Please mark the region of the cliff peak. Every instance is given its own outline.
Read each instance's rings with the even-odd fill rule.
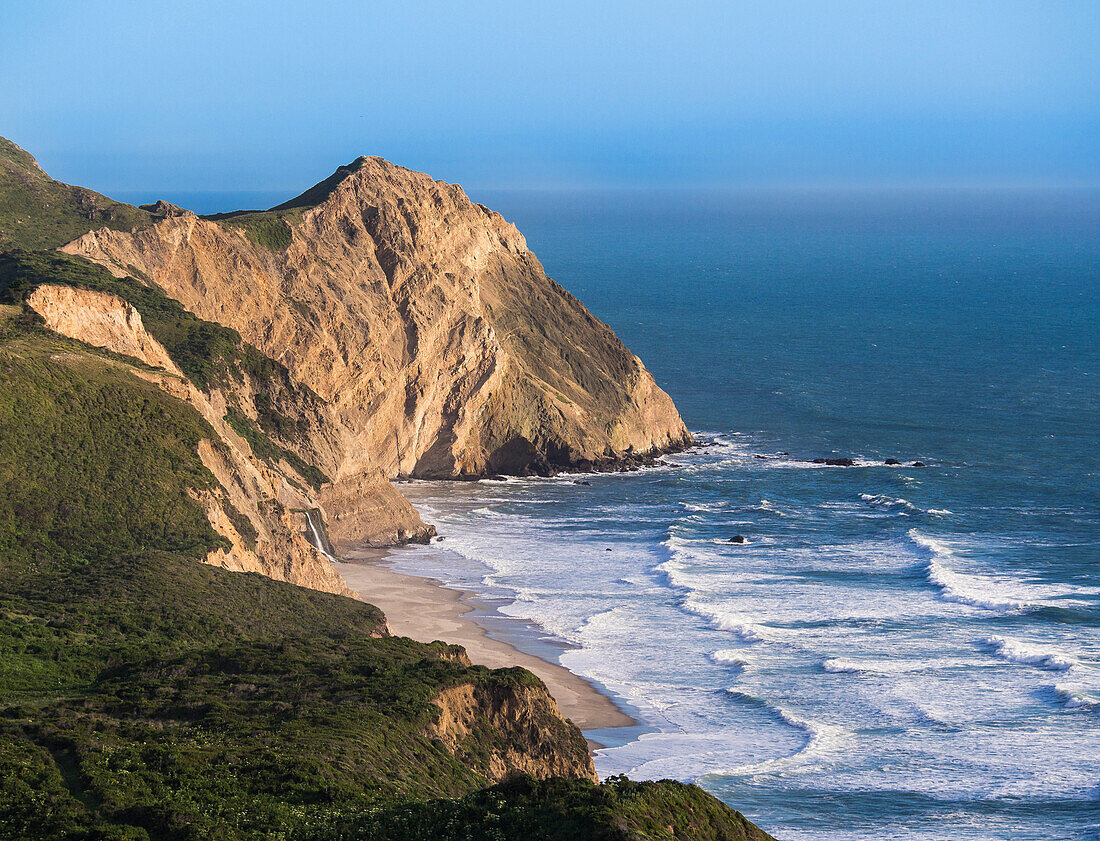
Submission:
[[[516,228],[501,216],[471,201],[462,188],[375,157],[360,157],[294,198],[265,212],[241,212],[203,218],[167,218],[130,235],[98,230],[63,247],[121,272],[135,267],[202,318],[231,326],[322,397],[342,449],[334,463],[323,465],[329,475],[348,480],[379,470],[387,476],[452,477],[504,473],[539,473],[623,464],[680,447],[692,440],[674,406],[636,356],[574,297],[549,277]]]

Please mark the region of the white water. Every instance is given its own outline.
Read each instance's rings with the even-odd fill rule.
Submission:
[[[676,467],[637,475],[590,477],[591,490],[563,478],[465,486],[412,485],[412,498],[446,541],[397,554],[397,564],[503,600],[501,613],[529,621],[571,646],[560,658],[563,665],[604,685],[643,725],[641,730],[590,734],[607,745],[595,758],[600,774],[629,773],[632,777],[696,780],[736,805],[784,809],[827,780],[837,804],[870,791],[900,792],[928,803],[977,803],[1015,797],[1087,802],[1100,776],[1100,634],[1090,625],[1037,624],[1040,610],[1095,604],[1095,587],[1045,583],[988,567],[966,533],[940,535],[929,524],[875,535],[877,529],[942,510],[888,494],[831,496],[809,507],[779,493],[736,495],[705,485],[736,457],[739,470],[768,476],[773,464],[734,455],[737,445],[716,443],[711,456],[684,455]],[[780,833],[782,838],[845,841],[856,836],[805,829]],[[729,544],[732,533],[747,534],[749,543]],[[986,838],[980,826],[957,837]],[[930,841],[934,836],[915,831],[905,836]],[[706,495],[674,494],[704,486]]]
[[[339,563],[339,560],[324,549],[324,543],[316,526],[313,519],[313,513],[307,510],[305,513],[306,519],[310,529],[311,535],[311,542],[315,549],[331,562]]]

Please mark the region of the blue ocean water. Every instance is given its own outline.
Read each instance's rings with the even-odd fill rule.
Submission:
[[[869,839],[1096,839],[1100,833],[1100,388],[1100,197],[1094,193],[746,192],[722,194],[474,195],[518,224],[549,273],[614,328],[672,396],[702,446],[642,473],[526,480],[403,486],[446,541],[395,555],[397,568],[424,572],[504,601],[503,613],[531,621],[568,644],[562,663],[600,684],[634,712],[639,728],[590,734],[607,745],[596,757],[599,773],[694,780],[785,841]],[[814,466],[807,459],[852,456],[854,467]]]

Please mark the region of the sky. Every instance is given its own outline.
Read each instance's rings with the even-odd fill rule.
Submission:
[[[114,2],[0,0],[0,133],[32,152],[52,176],[112,194],[140,191],[300,191],[361,154],[373,154],[469,187],[492,189],[867,185],[1100,185],[1100,0],[755,0],[751,2],[486,2],[218,0]]]

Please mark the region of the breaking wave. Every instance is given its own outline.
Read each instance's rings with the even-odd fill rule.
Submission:
[[[710,654],[710,658],[715,664],[734,667],[742,670],[751,664],[751,660],[748,659],[743,651],[732,649],[723,649]]]
[[[806,739],[804,746],[794,754],[747,765],[732,769],[732,773],[741,774],[754,774],[774,772],[801,765],[837,751],[842,747],[846,731],[841,727],[826,724],[808,719],[758,697],[734,688],[726,689],[730,697],[768,711],[781,721],[788,725],[801,731]]]
[[[896,498],[883,494],[874,494],[860,493],[860,499],[872,507],[896,511],[904,515],[928,515],[940,517],[952,515],[952,511],[945,509],[923,509],[903,498]]]
[[[995,635],[985,638],[982,642],[986,645],[992,647],[996,655],[1007,661],[1032,666],[1051,671],[1065,671],[1070,669],[1076,664],[1076,660],[1071,656],[1046,648],[1029,645],[1010,638]]]
[[[825,672],[843,674],[880,674],[884,675],[901,674],[922,671],[936,667],[937,663],[930,661],[861,660],[839,657],[826,659],[821,665]]]
[[[1054,693],[1063,703],[1066,709],[1077,710],[1100,711],[1100,697],[1077,688],[1066,684],[1057,684],[1052,687]]]
[[[733,633],[745,642],[753,643],[778,641],[774,629],[755,623],[739,614],[729,611],[725,611],[700,602],[696,596],[692,595],[686,598],[683,603],[683,608],[689,612],[706,619],[713,628]]]
[[[1019,611],[1035,605],[1009,591],[1001,584],[979,576],[959,573],[946,566],[942,561],[953,556],[953,550],[945,544],[911,529],[908,534],[912,540],[931,554],[926,567],[928,581],[939,588],[944,599],[958,603],[993,611]]]

